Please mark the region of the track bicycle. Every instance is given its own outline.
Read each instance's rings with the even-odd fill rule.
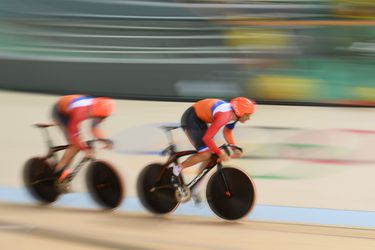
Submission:
[[[188,183],[184,183],[184,178],[182,172],[179,176],[184,187],[182,191],[174,188],[171,182],[172,170],[169,166],[173,163],[177,164],[179,158],[185,156],[198,153],[194,150],[180,151],[176,151],[176,145],[174,144],[171,131],[180,127],[178,126],[162,126],[161,128],[166,132],[170,145],[161,152],[168,157],[165,163],[153,163],[146,166],[139,175],[137,182],[137,187],[138,195],[142,205],[151,212],[157,214],[166,214],[175,210],[179,204],[188,201],[191,197],[191,191],[216,165],[216,170],[208,181],[206,189],[206,196],[209,206],[216,215],[227,220],[236,220],[244,217],[251,211],[255,203],[256,193],[254,182],[244,171],[233,167],[225,166],[220,162],[218,162],[218,156],[213,154],[207,166]],[[233,145],[224,144],[220,148],[230,155],[230,148],[243,149]]]
[[[47,128],[56,124],[35,124],[36,127],[42,130],[45,137],[48,148],[47,154],[43,156],[36,156],[29,159],[25,164],[23,170],[23,179],[27,190],[34,198],[43,204],[50,204],[57,200],[59,196],[70,191],[70,187],[71,183],[74,178],[82,168],[83,166],[88,165],[86,176],[86,184],[92,198],[101,206],[109,209],[118,207],[121,203],[124,197],[124,186],[121,178],[119,174],[111,164],[105,161],[92,158],[85,157],[74,166],[71,173],[65,178],[63,182],[58,182],[58,177],[54,172],[54,168],[58,161],[58,157],[57,152],[64,150],[70,145],[54,146]],[[93,148],[95,143],[101,140],[99,139],[87,141],[88,147]]]

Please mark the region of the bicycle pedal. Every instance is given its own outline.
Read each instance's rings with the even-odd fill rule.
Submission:
[[[175,193],[175,197],[178,202],[184,203],[190,200],[191,198],[191,190],[185,186],[186,187],[180,187],[176,189]]]
[[[71,191],[71,186],[69,182],[67,181],[61,181],[63,182],[58,181],[57,183],[57,187],[60,193],[70,193]]]
[[[61,190],[63,194],[64,193],[68,193],[72,192],[71,186],[69,185],[67,185],[63,187],[63,190]]]

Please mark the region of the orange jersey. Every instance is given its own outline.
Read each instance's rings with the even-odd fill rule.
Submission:
[[[212,123],[213,121],[213,114],[212,109],[214,106],[214,105],[223,100],[218,99],[208,98],[209,99],[204,99],[197,102],[196,102],[193,106],[198,117],[199,118],[203,121],[207,123]]]
[[[88,96],[80,95],[67,95],[63,96],[58,100],[57,105],[58,112],[62,114],[68,122],[65,124],[67,132],[67,138],[69,143],[77,145],[81,149],[86,149],[89,147],[80,139],[80,123],[87,119],[92,118],[92,131],[95,137],[100,138],[104,138],[104,136],[100,129],[96,126],[103,120],[96,118],[90,117],[89,112],[93,102],[93,98]]]
[[[81,97],[83,97],[83,95],[65,95],[60,98],[57,103],[58,107],[58,110],[63,113],[66,114],[68,113],[68,109],[70,104],[72,103],[74,99]]]
[[[234,137],[233,139],[232,131],[235,126],[237,119],[232,109],[231,104],[225,101],[219,99],[210,98],[204,99],[197,102],[193,105],[196,114],[199,119],[206,123],[210,123],[210,125],[202,139],[205,145],[214,153],[219,154],[220,151],[213,139],[217,132],[223,127],[225,127],[224,131],[223,129],[224,136],[228,143],[235,144]]]

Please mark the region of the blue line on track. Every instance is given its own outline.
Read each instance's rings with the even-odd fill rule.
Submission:
[[[312,224],[330,226],[349,227],[353,227],[371,229],[375,229],[375,211],[360,211],[314,208],[308,208],[264,205],[257,204],[252,212],[246,219],[257,221],[291,223]],[[72,193],[61,196],[53,206],[62,207],[71,207],[95,209],[99,208],[87,193]],[[0,187],[0,202],[24,204],[37,204],[35,200],[29,195],[25,189],[20,188]],[[214,218],[215,214],[210,209],[207,203],[203,202],[200,206],[195,206],[193,202],[188,202],[179,206],[174,213],[178,215],[206,216]],[[127,197],[118,209],[121,211],[134,212],[146,212],[136,197]]]

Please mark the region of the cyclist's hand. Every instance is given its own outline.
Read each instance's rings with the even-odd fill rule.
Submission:
[[[85,158],[91,159],[95,157],[95,152],[91,149],[87,149],[89,150],[85,150]]]
[[[228,161],[230,158],[225,152],[221,151],[220,155],[219,153],[219,157],[218,161],[223,162]]]
[[[232,148],[233,152],[233,155],[232,153],[231,158],[241,158],[243,156],[243,152],[240,150],[236,148]]]

